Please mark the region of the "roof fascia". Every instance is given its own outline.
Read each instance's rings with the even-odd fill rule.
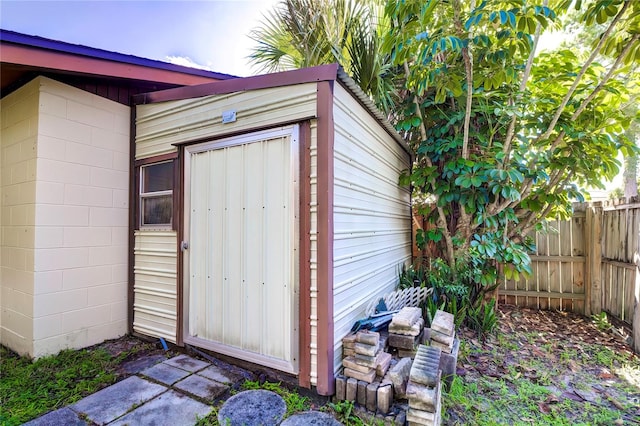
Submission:
[[[45,70],[50,70],[84,74],[105,77],[111,77],[181,85],[195,85],[216,80],[212,77],[206,77],[167,70],[117,62],[111,62],[106,60],[72,55],[51,51],[44,51],[39,49],[9,44],[2,44],[2,62],[35,67]]]
[[[160,102],[181,100],[244,91],[277,87],[323,81],[333,81],[337,79],[338,73],[338,63],[275,73],[227,80],[192,86],[188,86],[135,95],[133,99],[134,104],[146,104]]]
[[[91,58],[108,62],[117,62],[146,68],[150,68],[203,77],[208,81],[215,80],[222,80],[236,78],[236,76],[173,64],[161,61],[144,58],[96,48],[49,39],[41,37],[28,35],[12,31],[0,29],[0,39],[3,49],[3,62],[9,62],[4,59],[4,49],[10,45],[39,50],[59,53],[63,55]]]

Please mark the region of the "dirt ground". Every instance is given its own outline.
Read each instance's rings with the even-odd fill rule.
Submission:
[[[498,331],[483,341],[478,340],[471,330],[461,330],[460,335],[463,346],[458,361],[458,389],[454,387],[445,403],[447,424],[640,424],[640,358],[633,353],[624,330],[600,321],[601,330],[592,319],[571,313],[517,308],[509,305],[500,305]],[[476,414],[470,416],[468,408],[476,406]]]

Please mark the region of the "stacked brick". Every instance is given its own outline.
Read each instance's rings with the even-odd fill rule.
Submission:
[[[391,355],[383,351],[386,341],[379,333],[366,330],[348,336],[343,339],[344,355],[346,355],[343,359],[344,375],[348,377],[363,381],[370,384],[375,381],[377,376],[383,377],[388,369],[391,362]]]
[[[406,307],[401,309],[398,313],[394,315],[389,327],[389,338],[388,342],[389,346],[396,348],[400,358],[408,357],[412,358],[414,357],[423,332],[424,322],[421,309],[417,307]]]
[[[382,380],[390,366],[392,359],[392,355],[384,351],[388,337],[379,333],[364,330],[354,334],[350,334],[343,339],[343,375],[336,377],[336,399],[353,401],[373,412],[378,411],[384,414],[388,414],[393,401],[392,386],[390,382]]]
[[[434,316],[431,326],[425,333],[425,344],[429,344],[430,346],[439,348],[442,353],[440,360],[440,368],[445,379],[449,384],[456,371],[456,367],[460,341],[455,336],[454,315],[440,310],[438,310]]]
[[[439,347],[420,345],[415,356],[411,369],[408,383],[406,389],[406,396],[409,403],[409,407],[406,418],[409,426],[420,425],[440,425],[441,421],[441,380],[440,361],[441,351]]]

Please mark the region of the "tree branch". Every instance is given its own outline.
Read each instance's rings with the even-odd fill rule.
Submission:
[[[446,245],[448,262],[451,267],[455,276],[455,268],[452,267],[455,265],[455,258],[453,240],[447,224],[446,216],[442,207],[438,206],[438,196],[434,195],[436,199],[436,207],[438,215],[438,226],[443,229],[443,233]],[[420,124],[419,128],[421,136],[421,140],[424,141],[427,139],[426,129],[422,112],[417,95],[415,95],[413,100],[416,107],[416,114],[420,120]],[[405,59],[404,64],[405,77],[408,85],[410,74],[410,69],[407,61]],[[428,167],[432,167],[433,163],[429,157],[425,154],[424,158],[426,161]],[[435,188],[436,184],[435,180],[432,177],[430,184]],[[410,90],[408,86],[406,90]]]
[[[537,138],[536,142],[549,138],[566,106],[576,89],[582,78],[599,53],[606,40],[626,11],[631,2],[626,0],[623,6],[610,24],[605,32],[600,39],[598,43],[576,77],[571,87],[566,94],[556,111],[546,131]]]
[[[533,63],[542,31],[542,27],[539,21],[536,25],[533,47],[528,57],[516,99],[515,106],[517,107],[522,99],[525,90],[531,73]],[[504,168],[509,158],[508,153],[515,134],[515,128],[517,120],[517,115],[514,114],[508,128],[503,149],[504,159],[500,167]],[[546,8],[548,4],[548,0],[544,0],[543,4]]]

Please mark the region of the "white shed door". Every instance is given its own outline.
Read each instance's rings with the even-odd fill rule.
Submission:
[[[185,234],[188,238],[184,258],[185,296],[185,342],[259,364],[293,373],[298,372],[298,332],[297,328],[298,294],[298,130],[295,126],[205,143],[185,148]]]

